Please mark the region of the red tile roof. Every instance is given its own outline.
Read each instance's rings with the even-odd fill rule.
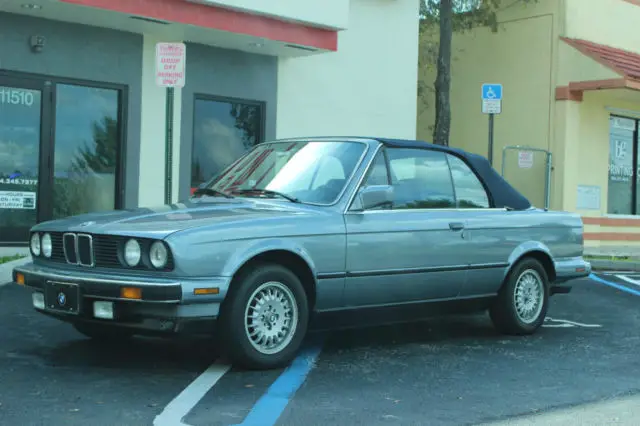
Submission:
[[[561,39],[584,54],[590,57],[605,66],[618,73],[625,78],[636,79],[640,80],[640,54],[604,45],[591,42],[586,40],[561,37]]]

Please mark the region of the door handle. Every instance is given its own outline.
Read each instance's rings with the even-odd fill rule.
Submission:
[[[464,223],[462,222],[453,222],[449,223],[449,226],[452,231],[458,231],[464,229]]]

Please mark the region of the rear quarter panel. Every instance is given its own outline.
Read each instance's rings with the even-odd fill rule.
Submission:
[[[583,256],[583,224],[579,215],[572,213],[534,209],[523,211],[507,211],[497,210],[475,211],[469,217],[467,227],[470,244],[468,255],[470,269],[469,280],[461,296],[497,293],[510,268],[523,256],[533,251],[545,252],[553,261]]]

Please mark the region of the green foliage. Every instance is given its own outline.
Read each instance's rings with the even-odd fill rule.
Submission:
[[[497,12],[501,8],[502,0],[453,0],[453,8],[454,14],[452,30],[455,32],[468,30],[480,26],[486,26],[490,28],[494,31],[497,31]],[[437,25],[439,20],[440,0],[423,0],[421,7],[421,11],[422,25]],[[520,0],[524,2],[529,0]]]
[[[80,148],[73,161],[73,169],[82,173],[114,173],[116,168],[118,141],[118,123],[117,118],[106,116],[105,115],[101,121],[92,123],[92,127],[93,139],[90,144],[86,142],[82,148]]]
[[[61,218],[89,212],[98,208],[95,203],[99,198],[95,192],[97,188],[91,177],[101,175],[110,176],[105,179],[115,179],[119,133],[118,121],[116,117],[105,116],[99,121],[92,122],[92,140],[85,142],[82,147],[77,150],[65,177],[55,177],[53,194],[54,202],[53,218]]]
[[[26,256],[19,254],[15,254],[17,255],[10,256],[6,256],[0,257],[0,264],[6,263],[21,259],[25,257],[27,257]]]

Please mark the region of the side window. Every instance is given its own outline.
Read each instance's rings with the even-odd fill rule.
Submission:
[[[420,149],[395,148],[387,150],[389,158],[392,183],[394,187],[394,209],[422,209],[455,208],[455,197],[448,163],[444,153],[430,150]]]
[[[457,208],[490,208],[489,197],[488,197],[484,187],[475,174],[467,165],[464,161],[452,155],[448,155],[449,162],[454,185],[457,202]]]
[[[369,173],[362,186],[383,185],[389,185],[389,180],[388,173],[386,163],[383,152],[381,151],[377,153],[377,154],[370,168]]]

